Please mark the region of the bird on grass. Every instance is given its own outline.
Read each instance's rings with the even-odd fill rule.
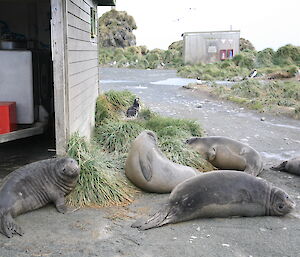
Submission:
[[[129,117],[137,117],[137,116],[139,112],[141,107],[139,102],[139,98],[135,98],[132,106],[129,107],[126,112],[126,116]]]
[[[257,73],[257,71],[255,68],[248,76],[250,78],[252,78],[256,77]]]

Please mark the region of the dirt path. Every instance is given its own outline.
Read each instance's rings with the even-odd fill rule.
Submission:
[[[17,221],[27,233],[22,237],[15,236],[12,240],[0,235],[0,257],[15,256],[140,256],[148,257],[165,256],[175,257],[180,256],[248,256],[288,256],[293,257],[299,256],[300,248],[299,242],[300,236],[300,177],[295,176],[287,173],[270,171],[268,167],[281,161],[300,154],[300,128],[299,121],[252,112],[226,102],[220,102],[204,93],[182,89],[181,85],[190,81],[176,78],[175,71],[146,71],[115,69],[101,69],[102,89],[129,90],[139,95],[145,104],[155,111],[168,116],[190,118],[197,119],[205,129],[208,135],[222,135],[231,137],[249,144],[261,153],[265,162],[265,169],[261,176],[284,189],[294,198],[297,204],[297,209],[293,214],[285,217],[230,218],[224,219],[199,219],[142,232],[130,227],[131,223],[138,217],[156,209],[160,203],[167,199],[168,195],[142,194],[129,206],[97,209],[83,208],[65,215],[60,214],[51,206],[16,217]],[[261,121],[261,116],[265,116],[265,121]]]

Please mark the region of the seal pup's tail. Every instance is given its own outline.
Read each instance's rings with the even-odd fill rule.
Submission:
[[[286,168],[287,161],[282,162],[280,165],[279,165],[275,167],[271,167],[270,169],[272,170],[279,171],[285,171],[285,166]]]
[[[12,234],[17,234],[21,236],[24,234],[20,226],[17,225],[11,216],[10,213],[4,213],[4,212],[0,210],[0,232],[9,238],[10,238],[14,235]]]
[[[174,219],[173,218],[175,214],[174,208],[168,205],[165,206],[165,207],[161,209],[153,215],[148,219],[147,220],[143,219],[144,218],[138,220],[131,225],[131,227],[137,228],[140,230],[146,230],[162,226],[166,224],[172,223]]]

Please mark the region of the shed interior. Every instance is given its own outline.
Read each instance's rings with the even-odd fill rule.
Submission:
[[[16,113],[15,117],[17,125],[16,130],[4,133],[0,133],[0,178],[6,175],[7,172],[11,171],[11,167],[16,166],[52,156],[56,153],[48,149],[55,149],[54,102],[53,73],[53,67],[51,57],[51,32],[50,23],[51,15],[50,0],[0,0],[0,104],[6,102],[16,102]],[[13,122],[13,115],[6,119],[8,123]],[[4,121],[4,113],[0,119]]]

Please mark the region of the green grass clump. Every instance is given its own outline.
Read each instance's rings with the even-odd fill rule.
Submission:
[[[145,129],[153,130],[153,131],[158,133],[158,137],[161,132],[161,131],[167,127],[173,127],[174,129],[178,129],[184,132],[184,131],[192,136],[201,136],[203,132],[203,131],[197,122],[192,120],[183,119],[179,119],[167,117],[157,116],[155,116],[150,119],[145,121],[144,124]]]
[[[96,105],[95,119],[96,123],[96,127],[102,124],[108,120],[118,120],[119,118],[119,114],[125,111],[133,102],[136,96],[129,91],[115,91],[111,90],[101,95],[97,98]]]
[[[256,80],[247,80],[240,83],[234,84],[231,88],[217,87],[213,89],[213,93],[221,97],[256,110],[265,111],[276,111],[280,112],[279,107],[289,107],[284,110],[288,111],[290,110],[295,112],[294,118],[299,116],[296,113],[299,104],[300,98],[300,86],[299,82],[295,81],[267,81],[263,82]]]
[[[201,77],[200,78],[200,79],[209,81],[218,80],[226,80],[238,76],[243,77],[249,74],[249,69],[244,67],[244,66],[241,67],[237,65],[231,60],[226,60],[226,61],[209,64],[203,65],[205,64],[190,65],[186,65],[178,68],[177,71],[178,75],[182,77],[193,78]]]
[[[193,167],[203,172],[208,171],[215,169],[211,164],[202,158],[200,154],[190,148],[189,148],[187,144],[185,144],[185,140],[187,137],[181,135],[181,137],[173,136],[175,137],[161,137],[159,140],[159,147],[164,154],[165,154],[167,158],[176,163],[178,163],[187,166]]]
[[[123,153],[128,152],[131,143],[134,139],[140,132],[144,130],[140,125],[132,121],[120,120],[118,121],[112,121],[105,124],[96,128],[95,138],[98,143],[102,146],[109,152],[118,152]]]
[[[105,93],[105,95],[106,97],[108,102],[113,106],[116,111],[123,110],[127,109],[133,102],[135,98],[135,95],[131,93],[132,92],[126,90],[124,91],[117,91],[111,90]]]
[[[76,134],[71,137],[68,146],[68,155],[77,161],[81,169],[79,178],[75,188],[67,197],[67,201],[70,205],[77,206],[92,206],[90,207],[99,206],[123,205],[131,202],[136,191],[130,183],[121,175],[120,171],[123,167],[124,158],[108,154],[102,151],[95,145],[86,143],[84,139]]]
[[[156,49],[148,50],[146,46],[133,46],[121,48],[113,47],[108,47],[100,48],[99,53],[99,60],[101,65],[107,66],[133,68],[145,69],[168,68],[174,68],[178,67],[183,66],[182,50],[183,46],[183,40],[172,43],[168,50]]]

